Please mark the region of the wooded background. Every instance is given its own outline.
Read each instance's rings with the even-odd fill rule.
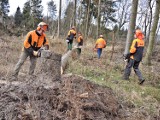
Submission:
[[[160,0],[59,0],[59,6],[56,5],[54,0],[49,1],[47,4],[48,9],[47,10],[47,15],[42,14],[43,11],[42,0],[27,0],[22,10],[18,6],[15,14],[10,16],[8,15],[10,11],[9,10],[10,6],[9,4],[9,0],[0,0],[0,29],[4,31],[10,35],[15,35],[19,36],[23,34],[26,34],[29,30],[36,29],[38,23],[43,21],[49,24],[49,32],[53,37],[62,38],[66,38],[67,33],[71,26],[76,26],[76,30],[81,32],[84,37],[86,41],[90,38],[94,39],[98,38],[99,34],[103,34],[107,41],[111,41],[114,35],[116,41],[122,41],[126,42],[124,54],[126,54],[129,50],[130,45],[133,39],[134,31],[136,28],[140,28],[144,32],[147,51],[145,57],[145,64],[151,64],[151,59],[152,53],[155,47],[155,43],[158,43],[159,40],[158,35],[160,26],[159,22],[160,6]],[[62,6],[62,3],[66,3],[67,7]]]

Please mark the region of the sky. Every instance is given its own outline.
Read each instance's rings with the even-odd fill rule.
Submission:
[[[27,0],[9,0],[10,10],[9,15],[14,15],[16,11],[18,6],[20,7],[21,12],[22,12],[24,4]],[[51,0],[42,0],[43,12],[44,15],[47,15],[47,3]],[[57,7],[57,11],[58,11],[59,1],[60,0],[53,0],[55,3]]]

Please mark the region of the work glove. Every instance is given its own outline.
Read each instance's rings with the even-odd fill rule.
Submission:
[[[129,60],[131,55],[132,54],[128,53],[123,55],[124,56],[124,60]]]
[[[78,48],[82,48],[81,44],[79,47],[78,45]]]
[[[49,45],[44,45],[43,48],[43,50],[49,50]]]
[[[38,51],[33,51],[33,55],[36,57],[38,57]]]
[[[96,52],[97,52],[97,48],[93,48],[93,51]]]
[[[67,38],[66,40],[67,44],[69,41]]]

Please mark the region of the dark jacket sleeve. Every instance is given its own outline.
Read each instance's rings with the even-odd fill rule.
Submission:
[[[32,36],[30,35],[28,38],[28,42],[30,45],[30,47],[29,48],[25,48],[25,49],[29,54],[33,54],[33,50],[34,51],[31,44],[32,40]]]

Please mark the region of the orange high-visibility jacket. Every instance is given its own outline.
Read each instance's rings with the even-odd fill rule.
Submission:
[[[79,46],[80,44],[82,47],[83,43],[83,39],[82,35],[80,35],[77,40]]]
[[[72,29],[70,30],[69,30],[67,39],[69,40],[73,40],[74,37],[76,37],[76,31]]]
[[[96,48],[105,48],[106,46],[106,42],[103,38],[99,38],[98,40],[97,38],[96,44]]]
[[[144,40],[142,39],[134,39],[131,46],[130,51],[131,55],[132,54],[130,58],[133,59],[135,59],[137,61],[141,61],[143,56],[144,42]]]
[[[43,33],[41,36],[36,30],[32,30],[34,31],[31,31],[28,33],[26,38],[24,42],[24,47],[28,52],[33,53],[33,51],[37,51],[44,45],[49,45],[47,38],[46,40],[46,35]]]

